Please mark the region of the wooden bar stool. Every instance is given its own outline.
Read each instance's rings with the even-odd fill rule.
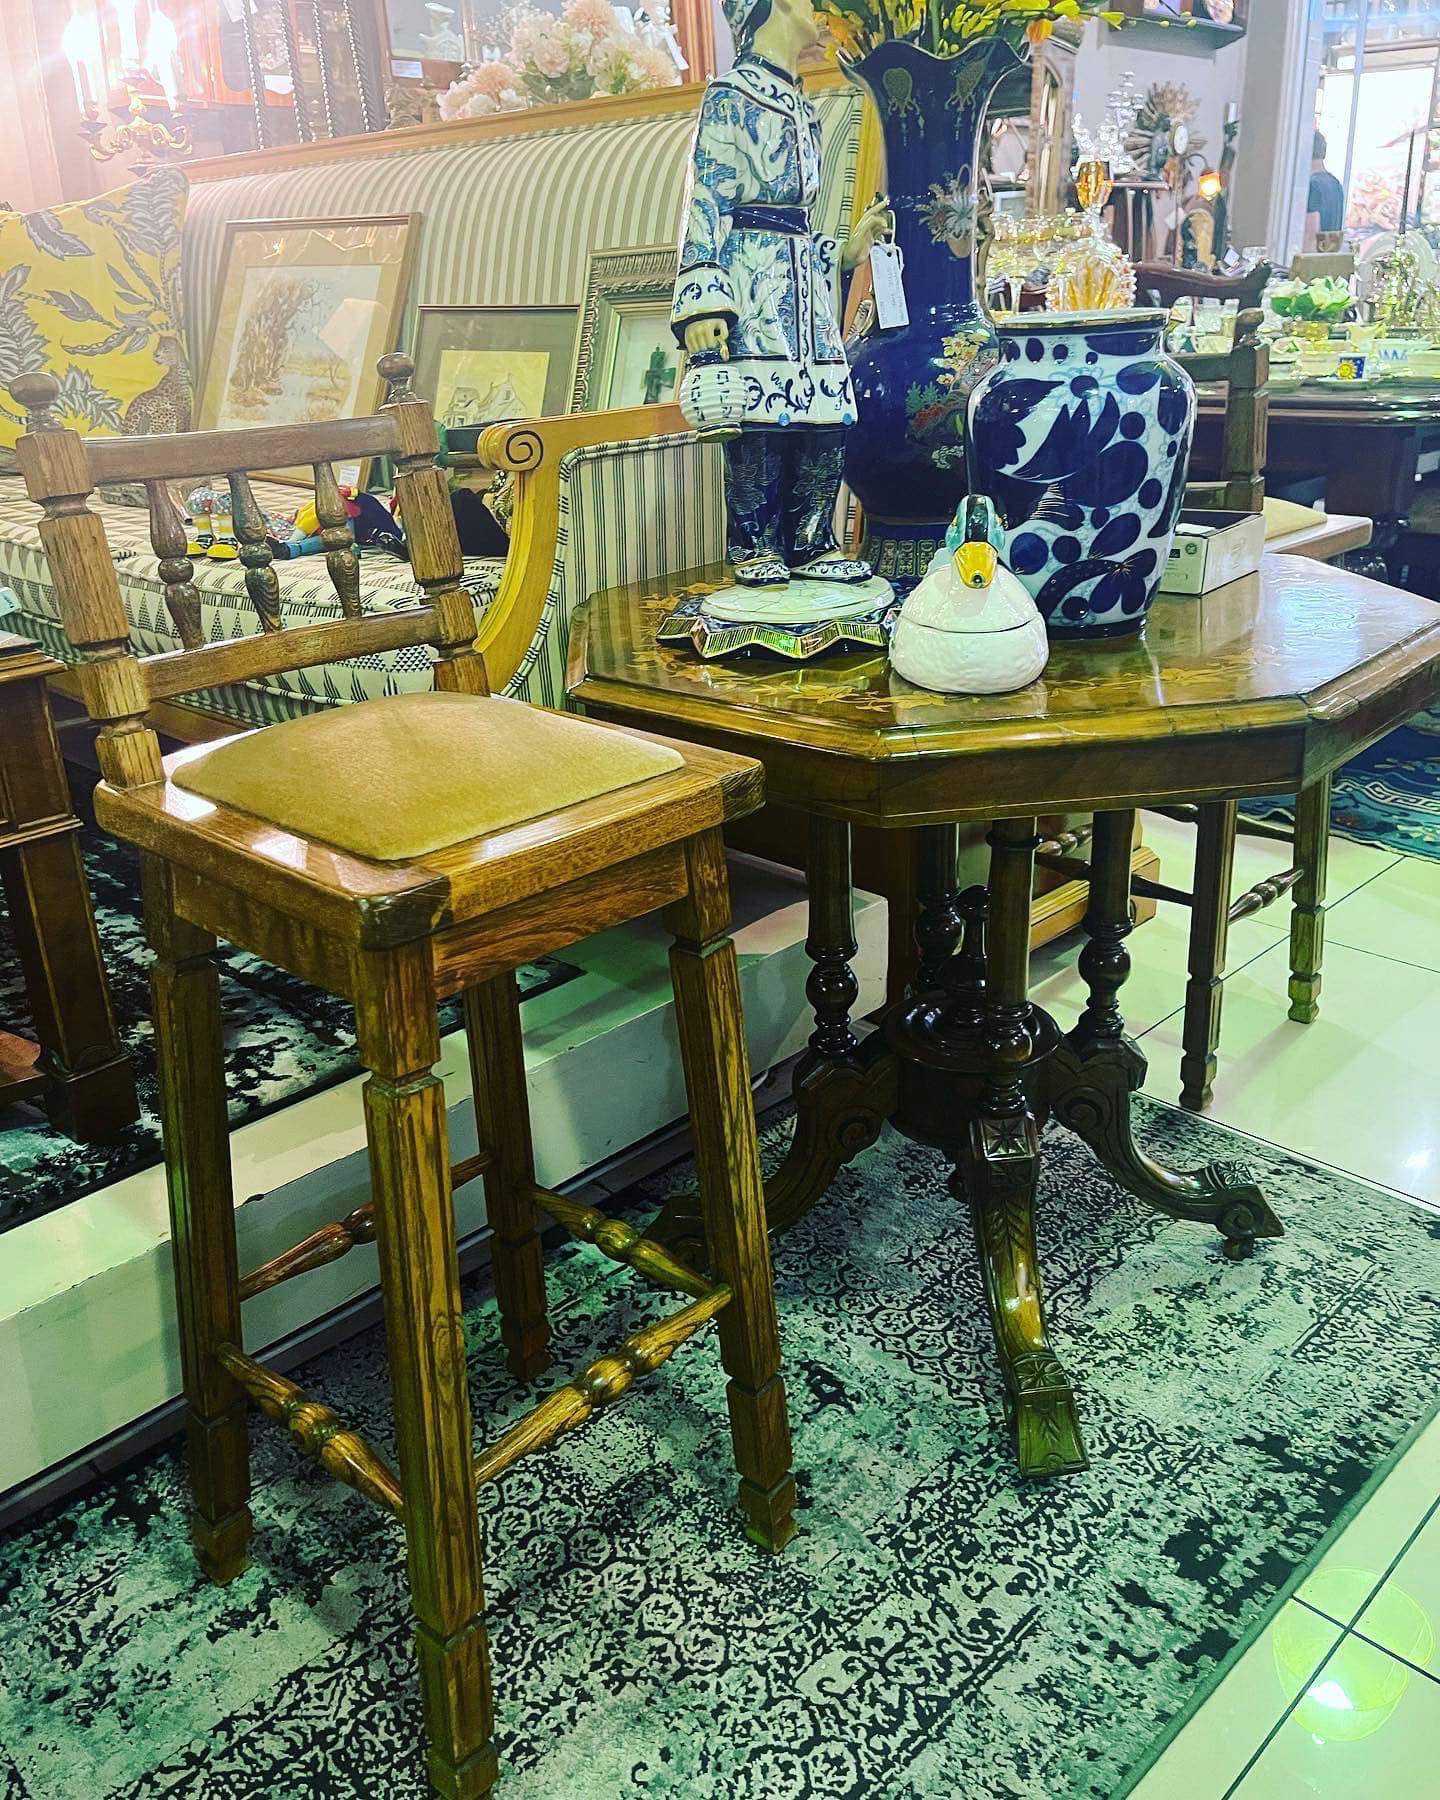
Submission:
[[[793,1536],[794,1481],[721,827],[762,803],[758,763],[490,698],[429,407],[412,393],[408,358],[381,361],[389,392],[381,415],[323,425],[88,442],[53,422],[54,379],[26,376],[11,388],[30,420],[18,447],[89,711],[100,727],[99,821],[142,851],[192,1480],[194,1543],[206,1574],[225,1583],[245,1569],[251,1532],[246,1399],[277,1419],[331,1473],[404,1522],[433,1790],[458,1800],[488,1793],[496,1777],[476,1488],[622,1394],[717,1314],[744,1527],[758,1544],[777,1551]],[[709,1258],[704,1277],[625,1224],[538,1188],[535,1181],[514,970],[525,961],[661,907],[675,941],[670,955]],[[238,1272],[214,949],[222,936],[353,1002],[365,1082],[372,1202],[243,1278]],[[451,1184],[485,1174],[495,1285],[510,1370],[529,1381],[550,1364],[538,1207],[610,1257],[683,1296],[686,1304],[589,1366],[476,1456],[468,1394]],[[399,1477],[327,1408],[244,1351],[242,1301],[373,1239],[377,1242],[399,1451]],[[162,758],[146,708],[176,694],[335,660],[420,645],[434,648],[434,690],[361,702]],[[262,519],[245,471],[309,464],[340,618],[287,629]],[[412,609],[362,615],[357,562],[331,462],[392,455],[414,572],[426,600]],[[226,471],[257,635],[206,645],[182,526],[166,483]],[[86,502],[97,482],[139,479],[149,489],[151,533],[181,651],[137,659],[101,521]],[[438,998],[463,994],[483,1150],[451,1170],[439,1060]]]

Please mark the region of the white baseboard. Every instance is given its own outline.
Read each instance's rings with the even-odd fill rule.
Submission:
[[[5,1233],[0,1261],[0,1496],[114,1436],[174,1398],[179,1389],[165,1176],[157,1166]],[[662,926],[655,918],[608,932],[564,953],[584,974],[525,1003],[522,1012],[539,1181],[558,1188],[686,1115]],[[231,1137],[241,1267],[253,1267],[369,1197],[358,1077],[238,1129]],[[798,1052],[813,1026],[804,996],[806,913],[802,878],[768,863],[732,858],[737,946],[752,1068],[764,1071]],[[247,1345],[256,1352],[301,1333],[375,1287],[374,1247],[361,1247],[338,1262],[259,1296],[246,1307]],[[858,1018],[884,1000],[887,910],[883,901],[861,894],[856,903]],[[452,1155],[458,1159],[476,1148],[465,1039],[455,1032],[441,1044]],[[484,1196],[478,1180],[456,1193],[457,1223],[463,1237],[484,1227]]]

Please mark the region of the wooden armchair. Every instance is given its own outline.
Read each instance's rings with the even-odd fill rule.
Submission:
[[[1241,276],[1223,276],[1205,270],[1177,268],[1169,263],[1143,261],[1136,264],[1137,293],[1143,304],[1153,295],[1166,308],[1183,298],[1238,300],[1241,311],[1257,307],[1274,270],[1270,262],[1263,262]]]
[[[1274,824],[1241,819],[1237,801],[1160,809],[1168,815],[1196,826],[1197,838],[1192,892],[1137,878],[1135,892],[1188,905],[1192,913],[1182,1043],[1180,1104],[1199,1112],[1210,1103],[1217,1067],[1229,924],[1260,911],[1292,893],[1290,1018],[1308,1023],[1318,1016],[1329,827],[1329,777],[1299,795],[1294,835]],[[1225,384],[1226,402],[1218,456],[1186,490],[1186,510],[1263,512],[1269,412],[1269,351],[1259,337],[1263,313],[1251,309],[1238,314],[1232,350],[1178,357],[1197,386]],[[1232,898],[1236,840],[1238,833],[1292,843],[1291,865]]]
[[[1198,461],[1207,474],[1187,481],[1186,507],[1193,510],[1255,512],[1263,510],[1269,415],[1269,349],[1259,336],[1264,316],[1260,309],[1243,310],[1236,318],[1232,348],[1227,352],[1188,354],[1177,358],[1198,387],[1224,385],[1226,396],[1223,426],[1207,435],[1198,447]]]
[[[328,1471],[404,1522],[432,1789],[455,1800],[487,1794],[496,1777],[476,1489],[627,1391],[716,1315],[746,1531],[769,1550],[790,1539],[795,1493],[721,827],[762,802],[759,765],[489,696],[429,407],[411,393],[408,358],[382,359],[390,399],[379,416],[324,425],[86,442],[52,418],[58,383],[29,375],[11,389],[30,419],[19,449],[90,715],[99,723],[99,821],[142,851],[190,1458],[195,1549],[210,1578],[225,1583],[246,1566],[250,1533],[247,1398],[281,1423]],[[674,941],[670,959],[696,1148],[708,1267],[702,1275],[638,1231],[536,1186],[514,970],[525,960],[663,907]],[[365,1084],[372,1202],[242,1277],[237,1266],[218,996],[216,937],[224,937],[353,1002]],[[511,1372],[532,1380],[550,1364],[538,1211],[684,1300],[683,1306],[600,1358],[476,1455],[472,1440],[451,1187],[480,1175],[486,1183],[495,1288]],[[327,1408],[244,1351],[244,1301],[374,1240],[377,1245],[399,1448],[399,1474]],[[156,700],[218,683],[406,646],[434,651],[434,689],[338,707],[163,759],[146,714]],[[311,465],[327,563],[344,616],[287,629],[248,470]],[[331,462],[379,454],[394,456],[415,577],[426,598],[412,609],[361,615],[356,556]],[[184,534],[166,483],[226,470],[257,634],[230,643],[204,643]],[[101,519],[86,504],[97,481],[143,480],[179,652],[136,657]],[[451,1168],[439,1060],[438,997],[463,995],[482,1150]]]

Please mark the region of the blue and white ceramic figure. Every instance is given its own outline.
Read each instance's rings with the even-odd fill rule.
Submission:
[[[692,158],[672,312],[676,340],[693,356],[714,352],[723,360],[682,383],[681,405],[696,428],[735,431],[726,445],[729,554],[741,585],[781,585],[791,580],[865,582],[871,568],[839,551],[832,524],[843,471],[845,430],[856,422],[856,402],[839,323],[841,267],[855,267],[891,220],[883,202],[868,209],[845,244],[811,226],[821,178],[820,125],[795,70],[799,55],[815,34],[809,0],[723,0],[739,53],[732,69],[709,82],[702,102]]]
[[[1004,560],[1034,597],[1052,638],[1122,636],[1139,631],[1162,578],[1182,504],[1194,423],[1195,397],[1191,379],[1163,350],[1164,312],[1136,309],[1096,315],[1034,314],[1000,327],[1002,360],[972,395],[968,424],[970,486],[994,500],[1005,535]]]

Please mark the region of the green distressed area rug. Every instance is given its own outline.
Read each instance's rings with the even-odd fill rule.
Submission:
[[[516,1800],[794,1800],[1114,1797],[1221,1675],[1432,1405],[1440,1302],[1440,1217],[1172,1110],[1145,1104],[1146,1145],[1181,1165],[1241,1155],[1257,1170],[1288,1229],[1245,1264],[1227,1263],[1214,1232],[1167,1221],[1123,1197],[1078,1143],[1052,1131],[1039,1218],[1055,1340],[1077,1386],[1093,1467],[1056,1484],[1020,1484],[1014,1473],[967,1219],[946,1195],[939,1158],[887,1136],[778,1247],[781,1315],[802,1493],[801,1538],[777,1559],[749,1547],[729,1510],[733,1483],[714,1334],[698,1339],[610,1415],[517,1468],[483,1498],[502,1775],[497,1794]],[[179,1452],[170,1450],[26,1526],[0,1548],[0,1797],[188,1796],[217,1800],[412,1800],[426,1793],[398,1528],[295,1456],[279,1429],[256,1420],[256,1566],[227,1590],[206,1586],[188,1554]],[[587,1249],[568,1247],[551,1264],[559,1365],[570,1373],[657,1310],[646,1292]],[[393,1456],[380,1337],[375,1332],[315,1362],[302,1382]],[[502,1371],[493,1306],[473,1292],[467,1315],[479,1429],[492,1437],[525,1403]],[[632,1213],[681,1183],[683,1167],[626,1198]]]

